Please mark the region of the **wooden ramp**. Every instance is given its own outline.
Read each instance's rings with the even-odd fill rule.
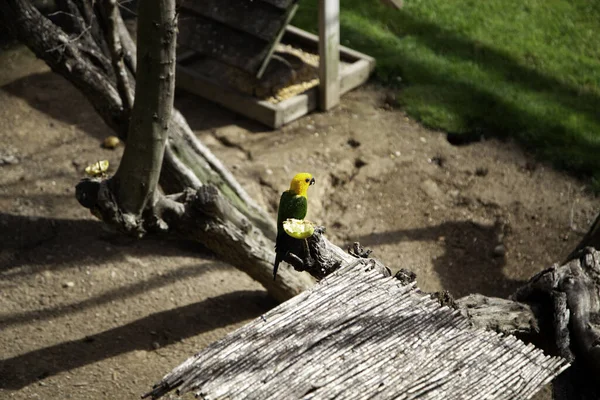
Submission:
[[[384,276],[369,266],[369,261],[362,260],[329,276],[312,289],[279,306],[198,353],[166,375],[145,397],[158,398],[175,389],[180,393],[193,392],[203,399],[427,399],[435,400],[468,399],[527,399],[569,366],[564,359],[544,356],[542,351],[513,337],[471,328],[468,319],[455,310],[445,307],[421,292],[412,284],[404,285],[395,278]]]
[[[178,39],[178,47],[193,50],[206,57],[210,57],[243,70],[260,77],[263,73],[287,25],[297,10],[297,0],[193,0],[182,3],[179,8]]]

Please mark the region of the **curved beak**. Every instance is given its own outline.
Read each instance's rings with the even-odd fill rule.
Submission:
[[[315,183],[315,179],[313,178],[312,177],[309,183],[309,185],[314,185]]]

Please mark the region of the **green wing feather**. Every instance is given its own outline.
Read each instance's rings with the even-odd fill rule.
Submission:
[[[281,196],[279,205],[277,223],[278,227],[278,231],[283,230],[283,222],[289,218],[302,219],[306,216],[307,210],[307,201],[306,197],[297,195],[290,191],[284,191]]]

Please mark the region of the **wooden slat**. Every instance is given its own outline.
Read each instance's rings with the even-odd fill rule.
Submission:
[[[158,398],[176,388],[182,393],[193,392],[205,399],[392,399],[450,400],[467,399],[506,400],[527,399],[568,366],[564,359],[545,356],[543,352],[512,337],[472,328],[467,318],[457,311],[444,307],[411,284],[403,285],[394,278],[386,277],[370,267],[369,260],[361,260],[330,275],[314,288],[286,302],[196,354],[163,378],[147,396]]]
[[[316,35],[305,31],[292,25],[287,25],[285,34],[282,39],[284,43],[298,46],[304,50],[318,52],[318,45],[319,37]],[[370,62],[374,69],[375,62],[374,58],[345,46],[339,46],[340,56],[340,61],[353,62],[360,60],[366,60]]]
[[[318,92],[318,88],[314,87],[304,93],[297,95],[278,104],[279,108],[281,109],[280,126],[293,121],[309,113],[309,112],[317,108]]]
[[[320,89],[319,105],[321,110],[328,110],[338,105],[340,100],[339,63],[340,65],[339,42],[339,0],[319,0],[319,54],[320,58],[319,69]]]
[[[367,81],[374,67],[374,63],[369,62],[369,60],[361,60],[349,65],[344,65],[341,70],[340,89],[340,94],[344,94],[353,89],[359,86]]]
[[[201,1],[184,2],[179,11],[187,14],[188,12],[208,18],[221,23],[235,29],[241,30],[253,36],[257,36],[267,42],[271,42],[281,29],[286,10],[276,8],[262,1],[240,0],[205,0]]]

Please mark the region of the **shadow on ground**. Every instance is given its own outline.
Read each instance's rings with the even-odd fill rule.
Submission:
[[[374,245],[395,244],[404,241],[431,241],[436,242],[443,246],[445,250],[443,255],[433,260],[433,266],[441,281],[442,287],[457,298],[473,293],[479,293],[489,296],[506,297],[525,282],[511,279],[503,274],[502,270],[506,263],[505,256],[494,255],[494,249],[498,243],[498,237],[501,232],[501,226],[482,226],[469,221],[452,221],[443,223],[437,226],[370,234],[356,238],[359,243],[367,248]],[[404,267],[411,269],[409,265],[396,267]]]
[[[49,347],[29,352],[22,355],[0,361],[0,389],[17,390],[43,378],[74,369],[128,352],[139,350],[151,351],[158,346],[163,347],[193,336],[251,318],[258,316],[274,305],[264,291],[240,291],[222,295],[193,304],[153,314],[124,325],[78,340],[65,342]],[[236,313],[231,312],[232,307],[236,308]]]
[[[124,253],[118,249],[126,250],[127,255],[140,257],[159,254],[168,254],[175,257],[189,255],[190,252],[195,252],[200,256],[207,256],[211,254],[198,243],[178,240],[168,241],[148,237],[142,240],[126,237],[118,233],[109,231],[100,221],[90,220],[77,220],[16,215],[0,213],[0,244],[0,273],[7,279],[38,273],[47,270],[55,271],[80,263],[95,264],[108,260],[123,259]],[[26,264],[28,268],[19,268]]]
[[[109,135],[113,134],[111,129],[107,127],[84,96],[64,78],[52,72],[44,72],[30,75],[12,82],[0,88],[9,93],[26,101],[29,105],[55,119],[77,127],[100,141]],[[192,130],[208,130],[235,124],[251,132],[264,131],[266,127],[256,122],[250,121],[245,117],[232,112],[198,96],[178,90],[175,101],[175,107],[179,109],[186,118]],[[54,101],[61,97],[64,101]]]
[[[107,291],[98,296],[92,297],[74,304],[65,304],[54,307],[47,307],[39,310],[16,313],[0,317],[0,330],[12,326],[27,324],[34,321],[37,323],[69,314],[83,311],[97,306],[106,305],[116,300],[122,300],[142,294],[150,292],[155,289],[167,286],[172,283],[200,276],[212,270],[225,265],[216,263],[206,263],[199,265],[188,265],[160,274],[153,276],[149,279],[113,289]]]

